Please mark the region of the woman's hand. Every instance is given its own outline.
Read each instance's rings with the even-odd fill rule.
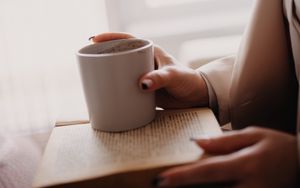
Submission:
[[[157,187],[168,187],[190,185],[196,185],[216,183],[235,183],[229,187],[244,188],[265,188],[269,187],[275,188],[296,187],[297,178],[299,178],[297,155],[297,146],[296,137],[291,135],[267,129],[250,127],[240,131],[235,131],[229,132],[217,137],[209,139],[195,139],[195,142],[208,153],[219,155],[211,157],[189,165],[172,168],[162,173],[156,181]]]
[[[158,107],[167,108],[184,108],[196,106],[208,106],[208,93],[206,84],[202,77],[198,72],[194,70],[179,64],[175,59],[164,51],[159,47],[155,45],[154,51],[156,70],[148,73],[142,76],[140,80],[140,86],[143,91],[150,92],[157,91],[156,94],[157,95],[156,99]],[[105,33],[91,38],[95,42],[102,42],[111,40],[122,39],[134,38],[133,36],[125,33]]]

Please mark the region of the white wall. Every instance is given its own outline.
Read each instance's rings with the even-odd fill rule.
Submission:
[[[253,0],[125,0],[106,0],[108,7],[108,11],[110,23],[109,24],[111,30],[119,30],[131,33],[137,36],[150,39],[161,46],[175,57],[181,61],[185,61],[180,56],[182,49],[182,45],[186,42],[202,39],[212,38],[212,41],[216,41],[217,38],[227,36],[231,37],[237,35],[241,35],[246,25],[249,18]],[[194,50],[190,49],[185,43],[185,51]],[[216,48],[221,48],[216,42]],[[199,48],[202,48],[201,43]],[[222,54],[216,54],[217,56]]]
[[[106,0],[109,23],[110,30],[120,30],[126,32],[132,33],[136,36],[150,39],[162,47],[182,63],[190,67],[195,68],[207,63],[212,60],[237,53],[241,37],[250,17],[254,0],[125,0]],[[208,43],[211,48],[206,48]]]
[[[76,65],[75,52],[81,47],[89,43],[87,39],[92,35],[107,31],[107,23],[104,0],[0,0],[0,121],[0,131],[9,131],[14,132],[22,130],[29,131],[34,131],[46,129],[52,126],[57,116],[68,118],[77,114],[85,114],[85,108],[81,91],[81,87]]]

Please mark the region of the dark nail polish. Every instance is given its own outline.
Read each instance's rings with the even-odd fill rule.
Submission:
[[[147,84],[146,83],[142,83],[142,88],[143,90],[147,90],[149,88]]]
[[[154,178],[152,182],[152,186],[155,187],[160,187],[161,183],[164,179],[163,177],[158,176]]]
[[[88,39],[89,41],[93,39],[94,38],[96,37],[94,36],[93,36]]]

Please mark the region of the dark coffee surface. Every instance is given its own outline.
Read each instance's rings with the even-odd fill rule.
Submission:
[[[127,51],[143,47],[144,45],[145,47],[145,42],[141,41],[126,41],[128,42],[120,43],[119,43],[112,47],[98,51],[98,54],[100,54],[115,53]]]

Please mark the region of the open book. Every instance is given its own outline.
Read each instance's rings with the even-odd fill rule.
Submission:
[[[151,180],[161,171],[169,167],[179,165],[195,162],[203,156],[203,152],[195,143],[190,141],[190,137],[197,137],[205,135],[209,136],[221,134],[221,130],[211,110],[204,108],[199,109],[175,110],[167,110],[157,111],[157,115],[154,121],[144,127],[126,132],[116,133],[110,133],[93,130],[89,124],[73,125],[54,128],[48,143],[41,163],[36,175],[33,186],[36,187],[127,187],[151,187]]]

